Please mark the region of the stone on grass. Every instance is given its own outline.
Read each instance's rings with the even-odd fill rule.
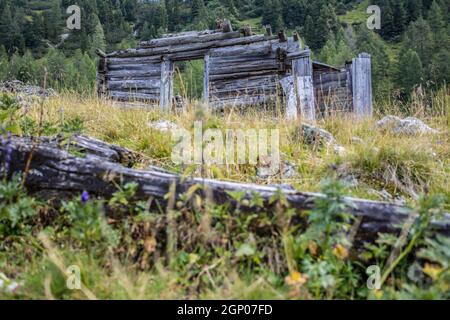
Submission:
[[[403,135],[414,136],[428,134],[436,134],[439,132],[432,128],[427,125],[422,121],[414,117],[409,117],[402,119],[400,117],[389,115],[383,118],[376,123],[377,128],[383,131],[389,131],[397,135]]]
[[[164,132],[168,132],[170,131],[179,129],[178,125],[175,123],[171,121],[166,120],[163,120],[155,122],[150,122],[148,125],[150,128],[158,130]]]
[[[325,130],[318,127],[303,123],[301,126],[301,132],[304,142],[310,145],[323,146],[332,148],[335,154],[342,155],[346,152],[346,149],[342,146],[338,144],[333,135],[329,132]]]

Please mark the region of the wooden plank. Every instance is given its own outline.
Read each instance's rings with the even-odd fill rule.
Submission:
[[[273,70],[260,70],[262,71],[244,72],[230,74],[212,75],[210,75],[210,81],[214,81],[213,82],[222,80],[239,79],[250,77],[260,76],[265,75],[277,75],[278,73],[277,71]]]
[[[177,36],[155,39],[148,41],[143,41],[138,45],[142,48],[151,48],[167,46],[172,45],[181,45],[186,44],[201,43],[213,41],[229,39],[236,38],[240,38],[240,32],[236,31],[237,32],[230,32],[226,33],[222,32],[216,32],[208,34],[202,34],[198,32],[185,35]]]
[[[161,68],[160,91],[160,109],[165,112],[169,112],[170,111],[172,95],[173,81],[173,61],[166,59],[161,64]]]
[[[310,121],[315,121],[315,112],[314,89],[312,75],[312,62],[309,56],[297,59],[292,61],[292,70],[294,78],[294,83],[296,87],[296,98],[300,109],[300,113],[303,119]]]
[[[298,112],[297,107],[298,104],[296,95],[295,90],[295,77],[293,76],[288,76],[281,79],[280,82],[282,88],[285,96],[286,114],[286,118],[295,120],[298,116]]]
[[[148,78],[150,79],[140,80],[126,80],[112,81],[108,81],[108,87],[110,90],[119,89],[128,89],[149,88],[155,88],[159,87],[161,81],[156,79],[152,79]]]
[[[249,77],[241,79],[231,79],[223,81],[215,81],[211,83],[212,90],[230,90],[242,88],[248,88],[264,86],[271,87],[271,86],[276,87],[278,82],[278,76],[276,75]]]
[[[158,65],[161,63],[162,57],[160,56],[148,56],[146,57],[130,57],[112,58],[108,58],[108,61],[110,65],[123,65],[121,64],[129,65],[136,64],[140,65],[145,64],[154,64]]]
[[[157,55],[165,55],[179,52],[188,51],[193,51],[200,50],[233,46],[250,44],[254,43],[263,42],[270,42],[270,38],[263,36],[252,36],[250,37],[246,37],[236,38],[221,40],[211,41],[203,43],[191,43],[180,45],[168,46],[152,48],[141,48],[122,50],[113,52],[107,55],[109,57],[141,57]]]
[[[160,67],[158,71],[158,69],[151,69],[141,68],[143,69],[129,70],[125,69],[113,70],[109,70],[109,71],[106,75],[107,79],[120,78],[129,78],[134,79],[146,77],[144,78],[158,77],[159,79],[160,73]]]
[[[209,78],[210,74],[210,59],[209,54],[206,54],[204,58],[204,67],[203,86],[203,99],[205,102],[209,101],[210,87],[210,82]]]
[[[366,53],[361,53],[358,57],[353,59],[352,64],[352,77],[353,107],[355,114],[359,117],[368,117],[372,116],[372,112],[373,107],[372,102],[372,91],[371,68],[371,56]]]
[[[107,93],[111,98],[116,99],[123,101],[143,100],[144,101],[148,100],[151,101],[157,101],[159,97],[159,95],[155,94],[147,94],[141,93],[125,92],[115,91],[111,91]]]
[[[265,103],[274,98],[275,97],[265,94],[261,94],[263,95],[244,96],[240,97],[234,97],[226,99],[217,99],[217,97],[213,97],[211,101],[212,105],[216,108],[220,107],[233,106],[233,107],[240,106],[249,106],[261,104]]]
[[[261,41],[263,42],[245,44],[239,45],[229,46],[225,46],[221,48],[213,49],[209,52],[211,57],[219,57],[242,56],[265,56],[271,53],[272,49],[272,41]],[[253,37],[241,38],[244,39],[251,38]]]
[[[211,66],[210,74],[212,75],[231,74],[233,73],[248,72],[266,70],[274,70],[274,71],[278,70],[279,64],[278,60],[270,59],[260,59],[262,60],[253,61],[246,63],[231,64],[227,66],[225,65],[215,66],[217,65]]]

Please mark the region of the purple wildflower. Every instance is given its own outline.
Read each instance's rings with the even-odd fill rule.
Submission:
[[[81,201],[84,205],[85,204],[88,202],[89,198],[89,193],[87,191],[83,191],[81,195]]]

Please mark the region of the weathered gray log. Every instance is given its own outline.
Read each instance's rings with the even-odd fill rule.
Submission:
[[[111,71],[141,71],[152,70],[150,71],[160,70],[160,67],[161,63],[143,63],[135,62],[137,63],[129,64],[109,64],[108,66],[108,70]]]
[[[236,31],[237,32],[218,32],[207,34],[202,34],[199,32],[192,34],[154,39],[153,40],[140,42],[139,46],[143,48],[151,48],[167,46],[172,45],[179,45],[193,43],[201,43],[219,40],[222,40],[240,37],[240,32]]]
[[[249,88],[261,86],[276,86],[278,82],[278,75],[263,75],[259,76],[247,77],[243,79],[235,79],[215,80],[212,84],[213,88],[219,90],[226,89],[230,89]]]
[[[300,110],[301,117],[308,121],[315,121],[315,101],[313,79],[312,65],[312,61],[309,54],[302,57],[292,60],[292,71],[294,78],[295,91],[297,100],[297,109]]]
[[[216,90],[211,91],[211,96],[212,94],[215,98],[226,99],[231,99],[234,97],[255,96],[267,94],[268,95],[272,95],[276,93],[277,86],[261,86],[257,87],[248,87],[233,89],[223,89],[219,90],[215,89]]]
[[[155,55],[164,55],[172,53],[216,48],[232,46],[249,44],[261,42],[266,42],[270,43],[271,38],[266,37],[257,35],[258,36],[245,37],[211,41],[203,43],[191,43],[180,45],[166,46],[162,47],[129,49],[112,52],[107,55],[109,57],[121,57],[125,58],[132,57],[143,57]]]
[[[362,53],[357,56],[359,57],[353,59],[352,68],[352,81],[353,103],[354,111],[357,116],[362,117],[371,117],[373,112],[372,93],[371,63],[371,56],[366,53]]]
[[[210,82],[209,78],[210,74],[210,59],[209,54],[206,54],[204,58],[204,66],[203,85],[203,92],[202,97],[205,102],[207,102],[209,101],[210,91]]]
[[[240,79],[249,77],[264,76],[276,75],[279,73],[275,70],[262,70],[260,71],[247,72],[243,72],[228,74],[214,75],[210,75],[210,81],[224,80],[235,79]]]
[[[159,93],[155,94],[140,93],[131,91],[130,92],[116,91],[109,91],[108,94],[112,99],[115,99],[121,101],[131,101],[135,100],[140,101],[159,101],[160,96]]]
[[[251,61],[244,63],[224,65],[218,65],[220,66],[215,65],[210,68],[210,75],[231,74],[233,73],[248,72],[266,70],[278,70],[279,64],[278,60],[270,59],[260,59],[262,60]]]
[[[112,57],[108,58],[108,62],[110,65],[131,64],[158,64],[162,61],[160,56],[150,56],[148,57],[126,57],[116,58]]]
[[[160,86],[160,81],[159,79],[155,79],[149,78],[150,79],[142,80],[126,80],[112,81],[108,81],[108,87],[110,90],[119,89],[128,89],[149,88],[155,88]]]
[[[171,102],[173,94],[172,89],[173,91],[173,75],[172,77],[174,65],[172,61],[166,58],[161,64],[160,87],[160,96],[159,100],[160,104],[160,109],[165,112],[167,112],[170,110]]]
[[[270,95],[266,93],[264,94],[257,94],[237,96],[220,97],[212,96],[211,103],[214,108],[234,107],[249,106],[263,104],[273,99],[275,95]]]
[[[275,186],[265,186],[207,179],[193,178],[183,179],[176,175],[155,170],[151,171],[130,169],[107,159],[114,159],[115,148],[90,140],[86,141],[81,139],[79,144],[84,144],[88,149],[85,157],[81,158],[76,157],[66,150],[66,146],[44,139],[34,148],[31,138],[21,138],[13,136],[9,146],[0,145],[0,163],[4,162],[8,147],[12,149],[11,156],[10,173],[22,174],[30,157],[30,153],[33,152],[25,185],[30,192],[71,194],[79,194],[83,191],[87,191],[91,194],[106,197],[110,197],[116,190],[117,183],[136,182],[138,186],[136,197],[143,200],[152,199],[165,203],[165,195],[169,192],[171,185],[175,184],[177,198],[188,190],[192,185],[200,185],[211,198],[215,203],[235,206],[237,202],[230,196],[229,191],[243,191],[246,199],[251,199],[254,193],[260,194],[264,201],[264,206],[258,210],[274,211],[273,205],[269,204],[270,198],[274,196],[280,188]],[[355,216],[362,218],[357,235],[363,241],[376,239],[378,232],[386,232],[397,233],[403,224],[413,213],[407,208],[392,204],[353,198],[344,198],[348,205],[346,210]],[[295,191],[291,188],[282,188],[281,190],[290,206],[299,210],[309,210],[314,208],[316,200],[325,197],[321,194]],[[438,233],[450,236],[450,215],[446,214],[441,221],[433,221],[431,227]],[[300,214],[297,218],[300,223],[303,219]],[[254,211],[258,208],[247,208]]]

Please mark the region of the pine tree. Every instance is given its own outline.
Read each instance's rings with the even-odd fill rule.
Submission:
[[[91,38],[91,48],[90,52],[91,56],[95,56],[95,51],[97,48],[103,50],[101,51],[105,51],[107,47],[106,42],[104,31],[101,22],[97,19],[98,21],[93,34]]]
[[[418,53],[411,49],[407,49],[404,53],[401,54],[398,64],[397,71],[397,82],[405,94],[410,94],[413,89],[422,82],[423,78],[423,69],[421,61]]]
[[[8,54],[10,55],[13,53],[14,49],[14,41],[13,36],[14,36],[12,28],[13,23],[12,18],[10,6],[6,4],[1,15],[0,16],[0,44],[4,46]]]
[[[206,12],[206,8],[205,5],[204,0],[193,0],[191,9],[192,15],[194,18],[203,17],[203,16]]]
[[[427,67],[430,62],[433,52],[433,36],[429,23],[421,17],[416,21],[411,23],[407,30],[405,34],[404,47],[412,49],[418,54],[424,67]]]
[[[392,37],[396,37],[400,36],[405,29],[407,24],[407,18],[403,0],[391,0],[393,1],[392,5],[393,9],[393,19],[394,25],[393,23]]]

